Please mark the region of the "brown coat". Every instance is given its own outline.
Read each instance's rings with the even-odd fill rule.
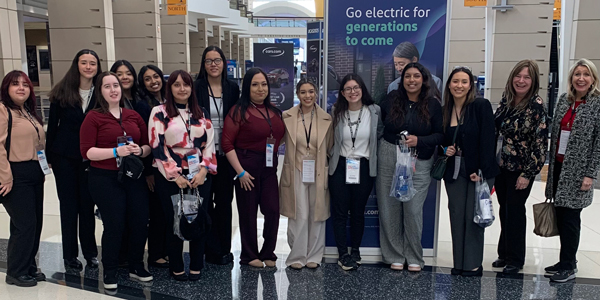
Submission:
[[[333,145],[333,140],[332,117],[317,105],[315,128],[314,126],[312,131],[317,133],[317,139],[318,143],[316,159],[316,204],[314,221],[324,221],[328,219],[330,215],[330,202],[328,186],[328,160],[327,156]],[[295,169],[296,153],[296,136],[300,104],[282,113],[286,129],[284,137],[285,145],[285,154],[283,168],[279,187],[280,197],[280,213],[285,216],[292,219],[296,219]]]

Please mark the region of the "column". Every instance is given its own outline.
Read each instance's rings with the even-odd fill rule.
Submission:
[[[125,1],[113,1],[113,12],[115,43],[115,52],[117,60],[122,59],[129,60],[137,71],[143,66],[149,64],[155,65],[162,69],[162,48],[160,28],[160,12],[158,0],[129,0]]]
[[[454,66],[470,66],[474,75],[479,76],[485,75],[485,13],[485,7],[464,7],[464,0],[452,0],[451,5],[450,28],[448,52],[448,75]],[[442,79],[445,82],[447,78]]]
[[[509,75],[515,64],[522,59],[532,59],[538,63],[540,71],[540,87],[539,95],[546,100],[547,94],[551,38],[553,19],[553,2],[542,2],[531,0],[514,0],[509,3],[515,7],[505,12],[494,10],[495,17],[493,33],[493,43],[491,57],[491,70],[486,75],[486,82],[490,80],[489,98],[494,109],[500,101]]]
[[[206,19],[198,19],[197,26],[199,32],[190,32],[190,53],[191,73],[195,74],[195,73],[199,72],[201,65],[202,55],[205,50],[208,46],[208,37],[206,28],[207,24]]]
[[[222,42],[221,47],[227,59],[232,59],[232,49],[231,32],[226,30],[223,32],[224,38]]]
[[[241,68],[241,72],[240,77],[242,79],[245,74],[246,70],[245,61],[249,59],[245,57],[247,56],[246,47],[247,38],[239,38],[238,41],[238,51],[239,63]]]
[[[233,59],[237,61],[238,62],[238,66],[240,66],[240,62],[242,62],[244,61],[240,59],[239,54],[239,38],[237,34],[232,34],[231,53],[232,51],[231,59]]]
[[[19,24],[17,8],[15,0],[8,0],[6,1],[0,1],[0,81],[4,76],[4,75],[15,69],[21,70],[22,66],[21,62],[22,58],[22,53],[19,29]]]
[[[167,15],[167,10],[163,9],[161,12],[161,28],[162,32],[161,36],[163,59],[163,71],[165,74],[169,74],[176,70],[182,69],[183,70],[190,71],[190,50],[189,39],[188,16],[176,16],[178,15],[171,16]]]
[[[221,48],[221,27],[219,26],[214,26],[213,24],[212,29],[213,33],[212,37],[209,37],[208,40],[208,44],[214,46]]]
[[[51,60],[52,58],[52,72],[53,82],[57,83],[65,74],[70,67],[75,54],[82,49],[92,49],[99,55],[101,70],[108,70],[115,60],[112,0],[87,0],[82,3],[69,0],[53,0],[48,2],[48,8]]]

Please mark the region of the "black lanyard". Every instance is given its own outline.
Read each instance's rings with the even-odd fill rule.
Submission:
[[[220,124],[221,122],[221,116],[218,104],[217,105],[216,99],[212,90],[210,83],[208,83],[208,87],[210,92],[210,97],[211,95],[216,111],[217,111],[218,121]],[[221,96],[221,101],[223,101],[222,98]],[[222,124],[221,125],[222,127]]]
[[[186,128],[186,130],[188,134],[188,138],[190,142],[192,142],[191,133],[191,125],[190,116],[190,112],[186,110],[187,116],[188,114],[188,118],[187,123],[184,118],[183,118],[181,113],[179,113],[179,115],[183,122]]]
[[[33,116],[31,114],[27,108],[26,107],[26,111],[28,116],[25,116],[21,110],[21,115],[23,115],[32,125],[36,131],[38,139],[38,144],[41,140],[41,139],[38,127],[35,124]]]
[[[307,146],[307,150],[311,149],[310,148],[310,138],[312,129],[313,119],[315,111],[314,105],[313,108],[311,111],[311,119],[310,126],[308,131],[307,133],[305,122],[304,114],[302,109],[300,106],[300,111],[304,128],[306,139]]]
[[[567,124],[567,126],[570,130],[572,127],[575,116],[577,108],[579,108],[581,105],[585,104],[585,100],[576,106],[575,104],[578,102],[574,102],[571,108],[571,113],[570,118]]]
[[[349,126],[352,143],[352,148],[354,151],[355,147],[355,143],[358,132],[358,129],[361,122],[361,118],[364,106],[365,105],[362,105],[359,113],[357,122],[351,122],[349,111],[347,111],[348,126]],[[354,133],[352,127],[355,123],[356,125],[356,130]]]
[[[269,124],[270,130],[270,137],[273,138],[273,130],[272,125],[269,114],[269,109],[265,107],[266,113],[266,117],[265,114],[263,112],[258,109],[256,105],[252,102],[251,103],[256,110],[260,113],[267,122]]]
[[[123,136],[127,136],[126,131],[123,126],[122,123],[122,118],[123,118],[122,114],[122,110],[120,107],[120,111],[119,124],[122,129],[124,134]]]

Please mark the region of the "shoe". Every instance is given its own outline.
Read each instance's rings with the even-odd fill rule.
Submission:
[[[196,274],[190,273],[188,276],[188,280],[191,281],[199,281],[201,276],[201,273]]]
[[[314,262],[311,262],[307,263],[306,267],[310,269],[315,269],[319,267],[319,264]]]
[[[291,268],[297,270],[299,270],[303,268],[302,264],[298,263],[294,263],[290,265]]]
[[[257,259],[255,259],[248,263],[248,265],[249,265],[256,268],[264,268],[264,266],[263,262]]]
[[[107,289],[112,290],[117,289],[118,285],[117,282],[117,270],[112,270],[110,271],[106,271],[104,275],[103,282],[104,288]]]
[[[492,263],[492,267],[495,268],[502,268],[506,266],[507,265],[505,260],[500,258],[498,258]]]
[[[356,261],[352,258],[350,254],[346,253],[340,257],[338,261],[338,265],[344,270],[347,271],[354,270],[358,268]]]
[[[23,275],[16,278],[6,275],[6,279],[5,280],[7,284],[11,285],[15,285],[21,287],[32,287],[37,285],[37,280],[29,275]]]
[[[392,263],[390,267],[393,270],[399,270],[399,271],[404,269],[404,265],[401,263]]]
[[[165,262],[161,263],[154,261],[152,261],[148,262],[148,265],[153,267],[160,268],[168,268],[169,266],[169,262],[165,260]]]
[[[560,262],[557,263],[551,266],[545,268],[545,272],[549,274],[553,274],[557,273],[561,270],[560,266]],[[578,271],[578,269],[576,268],[574,268],[574,272],[577,273]],[[577,260],[576,263],[578,262]]]
[[[506,274],[515,274],[519,273],[519,272],[522,268],[523,267],[519,267],[512,265],[506,265],[503,269],[503,271],[502,272]]]
[[[357,249],[353,248],[351,251],[351,255],[352,259],[356,262],[357,265],[360,265],[361,263],[361,258],[359,249]]]
[[[265,266],[271,268],[276,267],[276,262],[272,260],[264,260],[263,263],[264,261]]]
[[[32,273],[28,274],[38,282],[42,281],[46,281],[46,277],[44,273],[35,271],[37,272]]]
[[[480,267],[473,271],[469,270],[470,271],[463,270],[461,275],[467,277],[469,277],[482,276],[483,272],[483,269],[481,265]]]
[[[153,278],[152,274],[147,271],[143,268],[137,268],[139,269],[131,270],[130,270],[129,274],[130,278],[136,279],[142,282],[148,282],[153,280]]]
[[[414,264],[409,264],[408,267],[408,271],[415,272],[420,272],[421,270],[421,269],[420,265]]]
[[[188,281],[189,279],[188,275],[185,272],[181,274],[177,275],[171,272],[169,272],[172,278],[176,280],[177,281]]]
[[[459,269],[453,268],[451,270],[451,275],[457,275],[455,276],[462,275],[462,273],[463,271]]]
[[[576,270],[560,270],[560,271],[554,274],[550,279],[551,281],[556,282],[562,283],[576,278],[575,271]]]
[[[96,257],[92,257],[90,258],[86,258],[86,267],[92,268],[95,269],[99,267],[99,263]]]
[[[81,262],[76,258],[71,258],[73,259],[64,259],[64,265],[66,269],[71,269],[82,270],[83,268],[83,266]]]

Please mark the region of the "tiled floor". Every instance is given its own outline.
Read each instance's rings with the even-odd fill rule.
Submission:
[[[582,232],[578,263],[579,270],[576,282],[556,285],[550,283],[543,275],[543,268],[558,261],[559,238],[543,238],[533,235],[533,218],[531,205],[545,200],[543,195],[544,183],[536,182],[528,203],[527,256],[523,274],[508,278],[492,271],[491,263],[496,257],[496,246],[500,229],[498,221],[486,230],[484,256],[485,276],[480,279],[464,278],[449,275],[449,269],[452,265],[451,243],[446,195],[443,189],[441,198],[437,256],[426,258],[427,268],[419,274],[410,274],[406,272],[394,272],[382,264],[366,264],[356,272],[343,272],[334,264],[336,260],[328,258],[322,268],[315,270],[304,269],[300,271],[286,269],[283,263],[289,249],[286,238],[287,218],[281,217],[279,236],[276,252],[279,257],[277,270],[255,270],[237,265],[217,266],[207,264],[200,282],[181,284],[169,279],[167,270],[151,269],[156,279],[149,286],[128,280],[124,270],[120,276],[120,286],[117,293],[111,296],[129,299],[365,299],[386,299],[391,298],[414,299],[600,299],[600,220],[595,218],[600,214],[599,190],[596,194],[596,202],[582,212]],[[0,299],[104,299],[111,294],[104,290],[97,280],[102,270],[86,270],[80,273],[65,272],[61,259],[59,210],[53,176],[48,176],[46,182],[45,214],[40,253],[40,266],[49,278],[49,282],[27,289],[2,284],[6,275],[0,272]],[[8,216],[0,205],[0,270],[6,267],[5,247],[8,236]],[[233,249],[237,256],[241,248],[238,229],[234,227]],[[103,226],[98,220],[96,232],[99,246]],[[379,257],[363,257],[364,261],[377,262]],[[259,217],[259,232],[262,231],[262,218]],[[233,224],[237,224],[237,216],[235,211]]]

